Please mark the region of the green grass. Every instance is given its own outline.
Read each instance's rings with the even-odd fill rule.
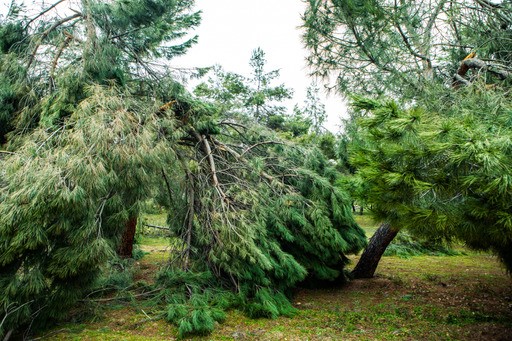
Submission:
[[[164,248],[170,245],[171,241],[170,238],[162,237],[156,237],[142,236],[140,239],[140,245],[152,247],[157,247]]]
[[[356,214],[354,217],[356,221],[365,231],[368,238],[370,238],[375,232],[378,228],[380,224],[373,221],[373,220],[369,214],[360,215]]]
[[[485,253],[467,252],[453,257],[416,256],[405,259],[397,257],[383,257],[374,279],[355,280],[342,287],[297,290],[293,302],[299,312],[292,318],[281,317],[276,319],[250,319],[238,311],[229,311],[225,322],[218,325],[210,336],[191,338],[197,340],[363,340],[442,340],[509,339],[512,334],[512,282],[495,257]],[[92,318],[62,325],[47,333],[45,340],[168,340],[176,337],[178,329],[158,318],[161,308],[153,306],[146,300],[139,298],[135,300],[105,302]],[[143,237],[141,247],[151,252],[137,263],[136,279],[150,283],[157,269],[167,262],[169,239]],[[358,222],[370,236],[379,227],[367,216],[355,216]],[[359,256],[351,256],[353,266],[357,261]]]
[[[163,213],[158,213],[156,214],[144,214],[142,218],[144,222],[155,225],[160,226],[167,226],[167,214]]]

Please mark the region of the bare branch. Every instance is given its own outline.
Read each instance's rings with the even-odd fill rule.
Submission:
[[[39,41],[34,48],[27,64],[27,69],[30,68],[30,67],[34,60],[38,50],[42,43],[45,38],[54,30],[65,23],[74,19],[82,16],[81,12],[75,14],[67,17],[60,20],[56,22],[49,28],[43,32],[39,40]]]
[[[26,30],[30,24],[37,19],[45,14],[50,11],[61,3],[67,0],[60,0],[58,1],[46,9],[41,12],[33,18],[26,23],[25,28]]]
[[[144,223],[143,225],[147,227],[158,229],[169,231],[170,230],[169,227],[164,227],[156,225],[150,224],[148,224]]]

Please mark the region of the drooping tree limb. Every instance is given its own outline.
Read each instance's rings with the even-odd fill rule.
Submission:
[[[220,183],[218,179],[216,167],[211,148],[207,138],[203,135],[201,135],[194,130],[190,130],[199,143],[203,144],[202,145],[210,166],[211,173],[213,185],[223,200],[224,201],[228,200],[227,196],[221,188]]]
[[[173,194],[174,194],[170,185],[170,183],[166,173],[165,172],[165,171],[162,167],[161,170],[162,176],[166,185],[166,188],[168,192],[170,203],[172,200]]]
[[[183,168],[186,174],[189,183],[187,196],[188,202],[188,210],[186,216],[187,224],[187,228],[184,239],[186,244],[185,246],[184,255],[183,270],[188,271],[189,267],[191,246],[193,226],[195,214],[195,195],[194,186],[195,182],[194,178],[183,157],[177,152],[177,157]]]
[[[50,71],[50,78],[54,79],[54,73],[58,63],[58,61],[64,50],[69,44],[73,38],[71,37],[73,36],[66,35],[66,37],[60,46],[52,62],[52,63]]]
[[[215,142],[222,146],[222,148],[223,148],[236,158],[239,161],[246,163],[248,163],[248,162],[243,156],[232,149],[226,145],[220,142],[221,141],[217,141]],[[274,177],[263,171],[260,174],[261,176],[270,182],[274,181]]]
[[[248,147],[244,150],[240,156],[242,157],[250,151],[255,148],[261,145],[272,144],[278,144],[283,145],[284,143],[276,141],[264,141],[252,145]]]
[[[82,13],[75,13],[75,14],[62,19],[56,22],[49,28],[42,33],[40,38],[38,42],[32,51],[27,64],[27,69],[29,69],[32,64],[34,60],[38,50],[42,43],[45,38],[54,30],[65,23],[72,20],[76,18],[82,17]]]

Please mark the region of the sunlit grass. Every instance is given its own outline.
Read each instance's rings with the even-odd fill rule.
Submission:
[[[362,215],[357,214],[353,214],[356,221],[366,233],[367,237],[370,238],[375,232],[378,228],[380,224],[377,222],[373,221],[373,220],[370,214],[366,213]]]

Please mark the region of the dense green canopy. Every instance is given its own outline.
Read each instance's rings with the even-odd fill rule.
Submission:
[[[168,308],[168,319],[180,326],[180,334],[212,331],[213,321],[222,318],[221,307],[238,306],[253,316],[273,316],[292,313],[287,294],[303,280],[343,280],[347,253],[358,252],[365,244],[366,238],[351,216],[344,193],[332,185],[339,175],[317,149],[299,147],[281,140],[271,131],[246,118],[242,121],[225,116],[219,108],[194,97],[173,79],[173,73],[162,60],[182,53],[196,40],[185,36],[186,31],[199,23],[199,14],[191,11],[192,1],[137,0],[107,1],[82,0],[63,20],[56,11],[63,2],[42,9],[38,17],[26,18],[18,15],[14,4],[10,14],[0,22],[0,30],[10,33],[1,36],[0,75],[2,82],[0,95],[2,156],[0,162],[0,293],[0,336],[44,325],[66,314],[68,309],[93,288],[106,262],[114,257],[127,222],[138,215],[145,200],[154,199],[168,210],[174,246],[171,265],[159,275],[156,291]]]
[[[391,101],[378,101],[356,98],[353,105],[366,113],[359,123],[367,143],[354,146],[353,163],[369,188],[367,192],[373,213],[379,220],[388,221],[394,228],[406,228],[415,234],[432,239],[461,240],[471,247],[481,250],[491,250],[498,254],[508,269],[512,270],[511,248],[512,244],[512,139],[512,104],[507,94],[500,91],[486,91],[484,87],[477,84],[449,95],[444,92],[443,105],[419,106],[403,109]]]

